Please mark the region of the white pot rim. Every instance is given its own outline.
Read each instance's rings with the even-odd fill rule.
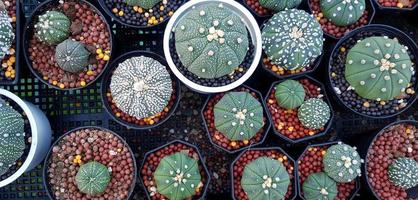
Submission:
[[[39,140],[37,131],[38,131],[37,125],[35,121],[35,119],[32,112],[25,102],[19,97],[16,95],[4,89],[0,89],[0,96],[4,96],[10,99],[20,106],[19,107],[25,112],[25,114],[29,121],[31,130],[31,144],[30,149],[23,163],[16,172],[7,178],[1,181],[0,182],[0,188],[5,186],[13,182],[21,176],[29,167],[33,159],[34,159],[38,141]]]
[[[247,80],[248,80],[255,71],[259,64],[261,58],[262,52],[262,44],[261,33],[260,29],[256,20],[250,12],[244,6],[233,0],[190,0],[178,9],[171,17],[166,27],[164,34],[163,44],[164,52],[167,62],[170,68],[177,78],[187,86],[196,91],[202,93],[216,93],[228,91],[233,89],[243,84]],[[254,46],[254,57],[251,63],[250,67],[244,75],[237,80],[227,85],[216,87],[212,87],[200,85],[190,80],[186,77],[179,71],[174,63],[173,59],[170,52],[170,39],[173,28],[178,24],[179,20],[183,15],[187,11],[191,9],[197,5],[208,3],[209,2],[216,2],[221,3],[227,6],[237,13],[243,20],[251,36],[252,42]]]

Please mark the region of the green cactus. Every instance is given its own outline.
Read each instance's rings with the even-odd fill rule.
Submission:
[[[323,32],[320,25],[314,17],[302,10],[291,9],[277,13],[266,23],[262,31],[263,48],[264,52],[272,63],[278,65],[286,70],[295,70],[307,67],[319,56],[322,54],[323,46]]]
[[[341,26],[347,26],[353,24],[358,21],[363,14],[364,10],[365,10],[366,6],[365,0],[320,0],[321,11],[326,18],[336,25]]]
[[[350,182],[354,180],[357,176],[361,176],[361,164],[363,161],[356,150],[356,147],[352,147],[346,144],[339,143],[328,148],[327,152],[324,156],[323,161],[324,170],[327,174],[329,176],[337,182],[342,183]]]
[[[337,196],[338,192],[337,186],[336,182],[329,177],[328,177],[326,173],[322,172],[318,172],[320,173],[314,173],[308,176],[306,180],[304,181],[303,186],[302,185],[303,189],[304,196],[306,200],[332,200]]]
[[[179,152],[171,155],[166,156],[162,158],[154,174],[154,178],[156,183],[157,189],[158,192],[170,200],[180,200],[187,199],[195,195],[198,188],[201,184],[201,177],[200,172],[198,166],[198,161],[195,159],[190,157],[184,153]]]
[[[311,98],[304,102],[300,107],[298,111],[298,118],[302,124],[304,126],[310,129],[319,129],[325,126],[329,120],[330,118],[330,109],[327,103],[325,103],[322,99],[316,98]]]
[[[360,41],[353,47],[349,50],[346,61],[345,70],[345,78],[348,82],[355,90],[358,95],[364,98],[378,101],[385,100],[391,100],[398,96],[403,92],[404,92],[411,80],[414,69],[412,65],[411,59],[407,51],[407,47],[403,46],[395,39],[391,39],[387,37],[377,36],[373,36],[364,39]]]
[[[160,3],[163,0],[125,0],[126,4],[130,5],[131,6],[137,6],[141,7],[145,9],[149,9],[153,8],[156,4]]]
[[[8,105],[4,100],[0,98],[0,175],[2,175],[8,171],[10,167],[14,165],[19,158],[23,155],[25,147],[24,119],[21,114]]]
[[[229,139],[234,141],[239,140],[239,141],[251,139],[264,125],[263,116],[263,108],[260,102],[249,93],[247,92],[227,92],[222,98],[214,107],[214,116],[215,126],[217,130],[226,135]]]
[[[85,69],[86,66],[88,66],[90,53],[85,47],[85,45],[77,41],[73,41],[72,39],[68,39],[57,45],[55,52],[55,58],[58,64],[63,70],[68,72],[75,73],[79,72]]]
[[[409,189],[414,187],[418,185],[418,162],[413,158],[403,157],[395,159],[392,164],[389,166],[388,171],[388,175],[390,182],[391,182],[396,186],[400,187],[404,189]]]
[[[35,30],[36,28],[35,34],[39,40],[46,43],[50,45],[55,45],[60,43],[69,37],[70,31],[71,22],[69,18],[64,14],[60,12],[56,11],[46,11],[46,14],[40,15],[38,21],[35,25]]]
[[[245,25],[239,15],[221,3],[206,3],[193,9],[182,17],[175,29],[175,44],[177,53],[182,64],[192,73],[201,78],[218,78],[231,73],[243,62],[249,47],[248,33]]]
[[[108,168],[104,165],[100,163],[95,161],[92,161],[85,164],[81,165],[76,175],[75,180],[77,186],[80,191],[91,196],[94,196],[103,192],[104,192],[109,183],[111,179],[111,177]]]
[[[290,178],[288,173],[282,162],[268,157],[259,157],[245,166],[242,177],[241,181],[241,185],[247,196],[251,200],[273,200],[284,199],[288,189],[290,182]]]
[[[301,0],[259,0],[259,2],[262,7],[266,8],[275,12],[279,12],[284,10],[294,8],[298,6],[303,1]]]
[[[275,87],[275,97],[277,101],[280,106],[286,109],[294,109],[300,106],[301,106],[304,101],[305,97],[305,90],[302,84],[301,85],[298,81],[292,80],[287,80],[282,82]]]
[[[14,33],[10,18],[7,12],[4,7],[3,3],[0,0],[1,5],[0,6],[0,60],[4,60],[3,59],[9,52],[9,50],[13,43],[14,37]]]

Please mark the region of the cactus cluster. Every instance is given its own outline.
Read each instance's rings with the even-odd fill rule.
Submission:
[[[288,173],[281,161],[267,157],[259,157],[245,166],[242,177],[241,181],[241,185],[249,200],[273,200],[284,199],[288,189],[290,182],[290,178]]]
[[[364,161],[360,157],[357,151],[356,152],[356,147],[352,147],[346,144],[339,142],[339,143],[328,148],[326,153],[323,158],[323,162],[324,170],[333,180],[337,182],[342,183],[350,182],[356,178],[356,177],[361,176],[361,165]]]
[[[263,7],[273,11],[275,12],[279,12],[284,10],[294,8],[298,6],[303,1],[301,0],[259,0],[259,4]]]
[[[302,105],[305,99],[305,90],[302,84],[301,85],[298,81],[292,80],[287,80],[282,82],[275,87],[275,97],[279,105],[284,108],[289,109],[293,109],[297,108]]]
[[[385,36],[372,36],[357,42],[349,51],[347,56],[345,68],[345,78],[348,82],[355,90],[358,95],[364,98],[378,101],[385,100],[391,100],[400,95],[404,92],[411,80],[412,76],[415,72],[411,59],[407,51],[407,47],[403,46],[395,39],[391,39]]]
[[[395,159],[392,164],[389,166],[388,173],[389,180],[395,185],[402,188],[407,189],[412,188],[418,185],[418,162],[413,158],[403,157]]]
[[[85,164],[81,165],[76,175],[75,180],[78,189],[82,192],[89,195],[90,196],[94,196],[104,192],[111,179],[111,177],[108,168],[104,165],[100,163],[95,161],[92,161]]]
[[[57,45],[55,52],[55,59],[59,66],[61,68],[65,71],[73,73],[76,73],[81,71],[85,69],[86,66],[88,66],[90,53],[86,48],[85,45],[77,41],[75,41],[71,39],[68,39]]]
[[[306,180],[304,181],[303,186],[302,185],[303,189],[304,196],[306,200],[332,200],[337,196],[338,192],[337,186],[336,182],[329,177],[328,177],[326,173],[322,172],[318,172],[320,173],[314,173],[308,176]]]
[[[152,8],[157,4],[163,0],[125,0],[125,3],[131,6],[137,6],[141,7],[145,9],[150,9]]]
[[[198,188],[201,184],[201,177],[198,165],[198,161],[195,159],[190,157],[184,153],[180,152],[170,155],[166,156],[162,158],[154,174],[154,178],[157,188],[158,193],[159,193],[170,200],[182,200],[187,199],[195,195]]]
[[[218,78],[232,73],[244,60],[249,47],[248,32],[245,25],[237,14],[229,8],[220,3],[208,3],[200,6],[197,6],[183,16],[174,30],[175,34],[175,47],[178,55],[181,62],[190,72],[199,77],[208,79],[213,78]]]
[[[364,10],[365,10],[366,6],[365,0],[320,0],[320,5],[321,11],[326,18],[336,25],[341,26],[347,26],[353,24],[358,21],[363,14]]]
[[[214,107],[214,120],[216,129],[227,136],[230,140],[234,141],[239,140],[239,141],[251,139],[264,125],[263,116],[263,108],[260,102],[249,93],[247,92],[229,92],[224,95]]]
[[[302,10],[290,9],[275,14],[265,25],[262,31],[263,49],[271,63],[275,64],[287,70],[295,70],[307,67],[319,56],[322,54],[323,46],[323,32],[320,25],[314,17]]]
[[[326,125],[330,118],[330,109],[327,103],[322,100],[323,99],[317,98],[310,98],[303,103],[298,110],[298,118],[302,125],[310,129],[318,129],[322,128]]]
[[[56,45],[67,39],[70,33],[70,29],[71,23],[70,19],[63,13],[56,11],[45,11],[47,12],[39,16],[38,21],[35,25],[35,34],[39,40],[46,43],[50,45]]]
[[[3,60],[4,56],[7,55],[12,44],[13,44],[14,36],[13,28],[11,24],[11,20],[8,14],[3,5],[2,1],[0,1],[0,60]]]

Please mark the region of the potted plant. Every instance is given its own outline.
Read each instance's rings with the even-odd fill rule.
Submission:
[[[413,40],[406,34],[392,27],[384,25],[369,25],[364,27],[354,30],[339,41],[332,52],[329,62],[329,76],[330,84],[338,99],[342,104],[350,110],[356,113],[367,117],[376,118],[387,118],[395,116],[407,109],[416,99],[415,91],[417,87],[416,82],[416,66],[418,59],[415,55],[418,51],[417,47]],[[369,69],[366,72],[361,70],[365,68]]]
[[[275,14],[272,18],[266,21],[263,26],[262,30],[263,50],[264,54],[263,59],[263,68],[278,78],[282,78],[299,76],[313,71],[317,68],[322,58],[323,48],[323,32],[319,23],[313,17],[303,10],[293,9],[289,9]]]
[[[232,198],[235,200],[270,199],[295,199],[296,197],[297,180],[296,169],[294,160],[279,147],[273,147],[269,148],[256,148],[247,150],[243,152],[235,159],[231,165],[232,193]]]
[[[335,39],[339,39],[352,30],[356,28],[361,27],[365,25],[370,24],[374,17],[375,9],[371,0],[343,1],[345,0],[334,0],[330,1],[326,0],[309,0],[308,2],[310,11],[319,22],[325,34],[331,38]]]
[[[259,144],[263,142],[270,128],[270,124],[266,117],[265,107],[262,101],[262,95],[257,91],[247,86],[243,86],[235,89],[229,92],[221,93],[214,95],[208,97],[201,113],[209,139],[213,145],[230,153],[234,153],[245,148]]]
[[[257,23],[252,14],[237,2],[226,0],[203,0],[201,1],[190,1],[178,9],[171,18],[165,30],[164,37],[164,53],[169,66],[175,75],[187,86],[196,91],[203,93],[215,93],[228,91],[237,87],[246,81],[254,72],[259,62],[261,55],[261,34]],[[224,18],[221,16],[228,16]]]
[[[417,128],[418,122],[406,120],[392,123],[381,130],[373,139],[369,146],[367,154],[365,166],[366,170],[366,179],[369,187],[377,199],[383,200],[396,198],[401,200],[417,198],[417,192],[412,189],[418,185],[418,163],[417,150],[416,146],[418,137],[418,130]]]
[[[25,26],[24,33],[24,55],[27,64],[36,77],[46,84],[54,88],[62,90],[78,89],[83,88],[94,82],[101,74],[106,67],[111,56],[112,46],[112,38],[110,28],[102,14],[91,4],[85,0],[49,1],[44,2],[37,7],[31,15]]]
[[[308,76],[301,78],[274,82],[271,86],[267,96],[266,96],[264,101],[267,108],[267,113],[275,134],[281,138],[291,143],[297,143],[321,136],[327,133],[333,121],[333,111],[330,104],[323,85],[314,79]]]
[[[245,5],[258,17],[268,17],[275,13],[288,9],[290,9],[298,7],[302,2],[302,0],[286,0],[282,1],[272,0],[243,0],[244,4]]]
[[[298,159],[299,193],[300,197],[307,200],[326,199],[337,199],[341,200],[352,199],[359,190],[359,182],[358,177],[361,176],[361,165],[363,161],[355,148],[341,142],[330,142],[316,145],[309,145]]]
[[[176,140],[165,145],[146,153],[142,165],[140,173],[141,175],[141,180],[145,188],[148,199],[170,199],[174,200],[193,199],[197,199],[204,198],[210,179],[209,172],[197,148],[191,144],[178,140]]]
[[[0,144],[2,152],[0,155],[0,187],[3,187],[13,182],[21,176],[25,172],[27,172],[35,168],[44,158],[49,148],[51,141],[52,130],[48,120],[43,112],[33,104],[23,100],[14,94],[4,89],[0,89],[0,125],[1,135]]]
[[[167,67],[166,61],[160,56],[152,52],[138,51],[134,51],[126,53],[115,59],[105,73],[102,83],[102,101],[107,112],[111,115],[113,119],[121,124],[130,128],[141,129],[147,129],[155,127],[166,121],[174,112],[180,100],[180,84],[171,73]]]
[[[392,11],[399,12],[405,12],[414,11],[418,6],[418,1],[414,0],[404,1],[396,1],[378,0],[374,0],[378,7],[381,11],[394,12]]]
[[[51,199],[68,199],[74,197],[78,199],[92,199],[96,198],[115,199],[128,199],[132,193],[135,186],[135,181],[137,172],[135,160],[134,156],[130,148],[122,138],[112,131],[99,127],[81,127],[70,131],[63,135],[54,143],[45,160],[44,165],[43,181],[48,195]]]

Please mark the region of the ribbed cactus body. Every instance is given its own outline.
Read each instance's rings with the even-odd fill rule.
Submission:
[[[150,9],[152,8],[157,4],[163,0],[125,0],[126,3],[131,6],[137,6],[141,7],[145,9]]]
[[[346,144],[341,143],[328,147],[326,154],[324,155],[323,162],[324,170],[327,174],[329,176],[337,182],[344,183],[353,181],[357,176],[361,176],[361,163],[364,161],[360,157],[355,147],[352,147]]]
[[[315,173],[308,176],[306,179],[303,184],[303,193],[306,200],[332,200],[337,196],[338,192],[337,186],[335,181],[328,177],[326,173],[322,172],[318,172],[320,173]]]
[[[412,188],[418,185],[418,162],[412,158],[404,157],[403,157],[395,159],[392,164],[389,166],[388,173],[389,180],[395,185],[402,188],[407,189]]]
[[[39,40],[46,43],[50,45],[54,45],[58,44],[68,38],[70,31],[71,22],[69,18],[64,14],[60,12],[56,11],[46,11],[45,14],[39,16],[38,21],[35,25],[35,34]]]
[[[301,0],[259,0],[260,5],[265,8],[269,9],[276,12],[282,11],[286,9],[289,9],[297,7],[303,1]]]
[[[8,15],[7,11],[3,10],[0,10],[0,60],[3,60],[4,56],[8,54],[9,50],[13,43],[14,38],[14,34],[12,25],[11,24],[9,15]]]
[[[330,118],[330,109],[327,103],[322,100],[323,99],[315,98],[311,98],[306,101],[302,104],[298,110],[298,118],[302,124],[304,126],[311,129],[318,129],[322,128],[326,125]]]
[[[103,192],[104,192],[111,179],[111,177],[108,168],[104,165],[98,162],[94,161],[81,165],[76,175],[75,180],[77,186],[80,191],[91,196],[94,196]]]
[[[85,47],[85,45],[77,41],[73,41],[72,39],[68,39],[58,45],[57,46],[55,52],[55,58],[58,64],[63,70],[68,72],[75,73],[79,72],[85,69],[86,66],[88,65],[90,53]]]
[[[298,81],[292,80],[286,80],[277,85],[275,89],[275,97],[279,105],[284,108],[289,109],[294,109],[300,106],[301,106],[304,101],[305,97],[305,90],[303,86]]]
[[[363,14],[364,10],[365,10],[366,6],[365,0],[320,0],[320,4],[321,10],[324,16],[336,25],[341,26],[347,26],[353,24],[358,21]]]

